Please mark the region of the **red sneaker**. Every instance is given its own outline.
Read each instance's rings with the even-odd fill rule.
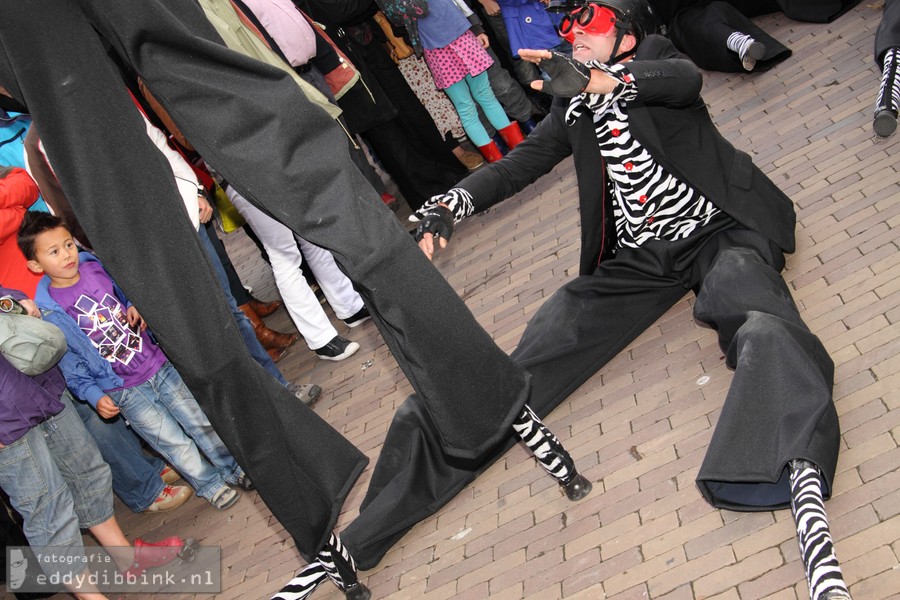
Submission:
[[[146,542],[139,538],[134,541],[134,558],[132,566],[128,569],[131,573],[138,571],[142,573],[149,568],[161,566],[170,563],[176,558],[184,545],[183,539],[178,536],[172,536],[155,543]]]

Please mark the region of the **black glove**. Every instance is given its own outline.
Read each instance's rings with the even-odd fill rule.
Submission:
[[[454,229],[453,220],[453,213],[447,208],[443,206],[435,206],[423,213],[420,221],[417,226],[414,237],[417,242],[423,238],[425,233],[430,233],[437,237],[441,237],[448,241],[451,237]]]
[[[551,58],[541,59],[540,66],[550,77],[550,81],[544,80],[542,91],[551,95],[563,97],[573,97],[583,92],[590,81],[592,69],[568,56],[554,51]]]

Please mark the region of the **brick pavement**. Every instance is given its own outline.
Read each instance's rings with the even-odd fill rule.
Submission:
[[[805,599],[807,593],[789,511],[744,514],[715,510],[705,503],[693,484],[731,378],[713,333],[691,321],[692,297],[686,297],[551,414],[546,423],[566,442],[582,471],[596,483],[585,501],[570,504],[521,447],[515,447],[441,511],[409,532],[376,568],[361,575],[377,599],[530,599]],[[838,555],[856,600],[900,597],[900,287],[900,236],[894,230],[900,223],[900,171],[896,164],[900,134],[887,141],[874,140],[869,123],[879,77],[871,58],[872,38],[881,8],[863,3],[831,26],[793,22],[777,14],[760,19],[764,27],[794,50],[793,57],[770,72],[753,75],[705,75],[704,97],[723,134],[745,151],[794,199],[798,210],[797,252],[789,258],[784,274],[811,329],[820,336],[836,362],[835,400],[843,432],[834,496],[828,507]],[[572,163],[568,160],[523,193],[460,226],[451,248],[435,262],[503,350],[512,351],[527,321],[544,299],[577,271],[578,219]],[[133,516],[119,504],[117,512],[128,536],[190,535],[223,547],[224,589],[216,598],[261,598],[275,592],[302,563],[292,543],[255,493],[248,493],[235,508],[221,514],[197,498],[170,514]],[[279,365],[291,380],[316,382],[326,390],[314,409],[374,461],[392,415],[411,390],[372,323],[355,330],[337,329],[363,346],[353,358],[338,364],[318,361],[299,344]],[[277,295],[270,273],[241,233],[225,240],[244,280],[265,300]],[[339,526],[354,518],[369,478],[367,471],[349,496]],[[338,600],[344,596],[327,583],[313,598]],[[283,310],[267,320],[284,331],[293,328]]]

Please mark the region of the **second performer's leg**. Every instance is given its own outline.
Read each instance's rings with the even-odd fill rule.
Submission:
[[[591,482],[578,473],[573,460],[571,456],[558,439],[544,424],[534,412],[526,405],[520,415],[513,424],[513,428],[541,465],[553,478],[557,480],[569,499],[573,501],[579,500],[587,496],[593,488]]]

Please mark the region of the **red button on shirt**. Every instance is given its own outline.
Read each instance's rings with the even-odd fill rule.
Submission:
[[[624,167],[626,171],[631,171],[633,168],[633,164],[630,162],[626,162],[628,163],[625,163]]]
[[[652,217],[648,217],[647,222],[651,224],[654,222],[654,218],[651,216]]]
[[[618,129],[612,129],[611,131],[611,135],[614,137],[618,137],[620,134],[620,130]]]
[[[639,198],[640,205],[641,204],[643,204],[647,202],[647,196],[645,195],[641,195]]]

